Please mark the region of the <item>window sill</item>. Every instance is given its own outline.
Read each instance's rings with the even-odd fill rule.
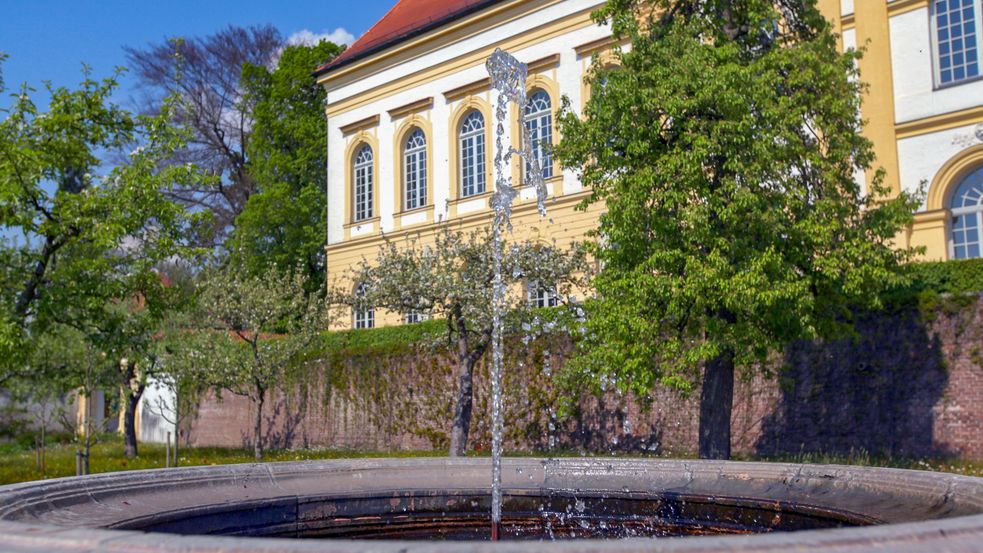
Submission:
[[[349,229],[373,224],[379,222],[381,218],[378,216],[373,217],[357,221],[353,221],[345,224],[344,227],[345,229]]]
[[[551,184],[562,181],[564,176],[560,173],[544,179],[545,184]],[[530,184],[524,184],[518,188],[521,189],[531,188],[533,186]]]
[[[434,204],[428,204],[423,206],[397,212],[394,215],[397,217],[401,217],[405,215],[409,215],[422,212],[425,212],[434,208]]]
[[[960,80],[943,84],[933,83],[933,92],[945,90],[958,87],[962,85],[970,84],[976,82],[983,81],[983,75],[980,75]]]
[[[448,200],[450,205],[456,205],[461,203],[475,200],[479,199],[490,198],[493,193],[491,190],[487,190],[484,192],[467,196],[459,196],[455,198]]]

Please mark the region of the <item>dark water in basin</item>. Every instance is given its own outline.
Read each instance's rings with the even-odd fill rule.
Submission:
[[[679,536],[765,533],[868,525],[878,522],[853,513],[839,512],[808,505],[748,498],[699,496],[695,495],[580,492],[555,491],[543,493],[514,493],[505,495],[501,533],[504,540],[660,538]],[[416,491],[383,495],[308,498],[269,504],[204,507],[118,526],[133,529],[170,533],[329,539],[490,540],[489,495],[485,492]]]

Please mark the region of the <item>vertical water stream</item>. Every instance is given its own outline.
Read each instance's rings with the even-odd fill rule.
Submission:
[[[498,93],[495,112],[495,146],[494,171],[495,191],[490,202],[495,214],[492,226],[494,276],[493,281],[493,320],[491,380],[492,388],[491,414],[492,422],[492,493],[491,504],[492,540],[498,540],[501,520],[501,463],[503,432],[502,410],[503,334],[507,288],[503,278],[504,233],[511,232],[512,203],[519,193],[512,182],[510,167],[513,155],[517,153],[525,164],[525,185],[535,187],[540,216],[545,216],[545,203],[547,191],[539,158],[535,154],[531,139],[526,131],[525,121],[527,65],[500,49],[496,49],[486,62],[493,89]],[[510,104],[515,104],[521,148],[506,147],[503,138]]]

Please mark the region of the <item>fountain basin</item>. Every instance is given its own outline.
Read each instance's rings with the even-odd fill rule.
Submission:
[[[216,466],[113,473],[0,487],[0,551],[330,551],[334,552],[497,551],[825,551],[978,551],[983,549],[983,479],[941,473],[843,466],[599,458],[504,460],[503,542],[487,543],[490,459],[370,459]]]

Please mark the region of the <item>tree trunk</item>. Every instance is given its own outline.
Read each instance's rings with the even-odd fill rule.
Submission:
[[[707,363],[704,371],[700,402],[699,437],[699,457],[705,459],[729,459],[731,454],[730,444],[731,430],[730,426],[733,401],[734,377],[734,356],[732,350],[726,349]]]
[[[44,277],[51,258],[57,250],[58,246],[51,237],[46,236],[44,245],[39,258],[35,265],[34,271],[22,290],[18,295],[15,305],[15,313],[19,319],[19,323],[23,324],[27,317],[30,305],[37,297],[37,291]]]
[[[124,453],[127,458],[135,458],[138,454],[138,442],[136,433],[135,420],[136,410],[138,406],[144,390],[144,386],[140,385],[136,391],[132,391],[124,394]]]
[[[450,457],[459,457],[464,455],[466,451],[473,409],[473,375],[474,361],[471,355],[465,355],[459,359],[458,395],[451,434]]]
[[[258,391],[256,404],[257,406],[257,410],[255,422],[255,427],[254,456],[256,461],[261,461],[263,456],[263,443],[262,424],[263,410],[265,402],[265,390],[261,388]]]
[[[90,461],[91,443],[89,438],[87,435],[84,447],[84,452],[82,462],[82,475],[89,475],[90,465]]]
[[[135,421],[136,411],[145,388],[145,384],[138,377],[136,364],[123,360],[120,365],[121,386],[123,410],[124,451],[126,458],[132,459],[138,455],[138,450]]]
[[[46,424],[41,424],[41,455],[40,459],[41,463],[41,473],[43,477],[46,477],[46,458],[45,460],[46,452]]]
[[[180,422],[181,420],[179,408],[179,402],[177,396],[177,391],[175,391],[174,412],[174,433],[175,437],[173,455],[173,467],[178,467],[180,432]]]

